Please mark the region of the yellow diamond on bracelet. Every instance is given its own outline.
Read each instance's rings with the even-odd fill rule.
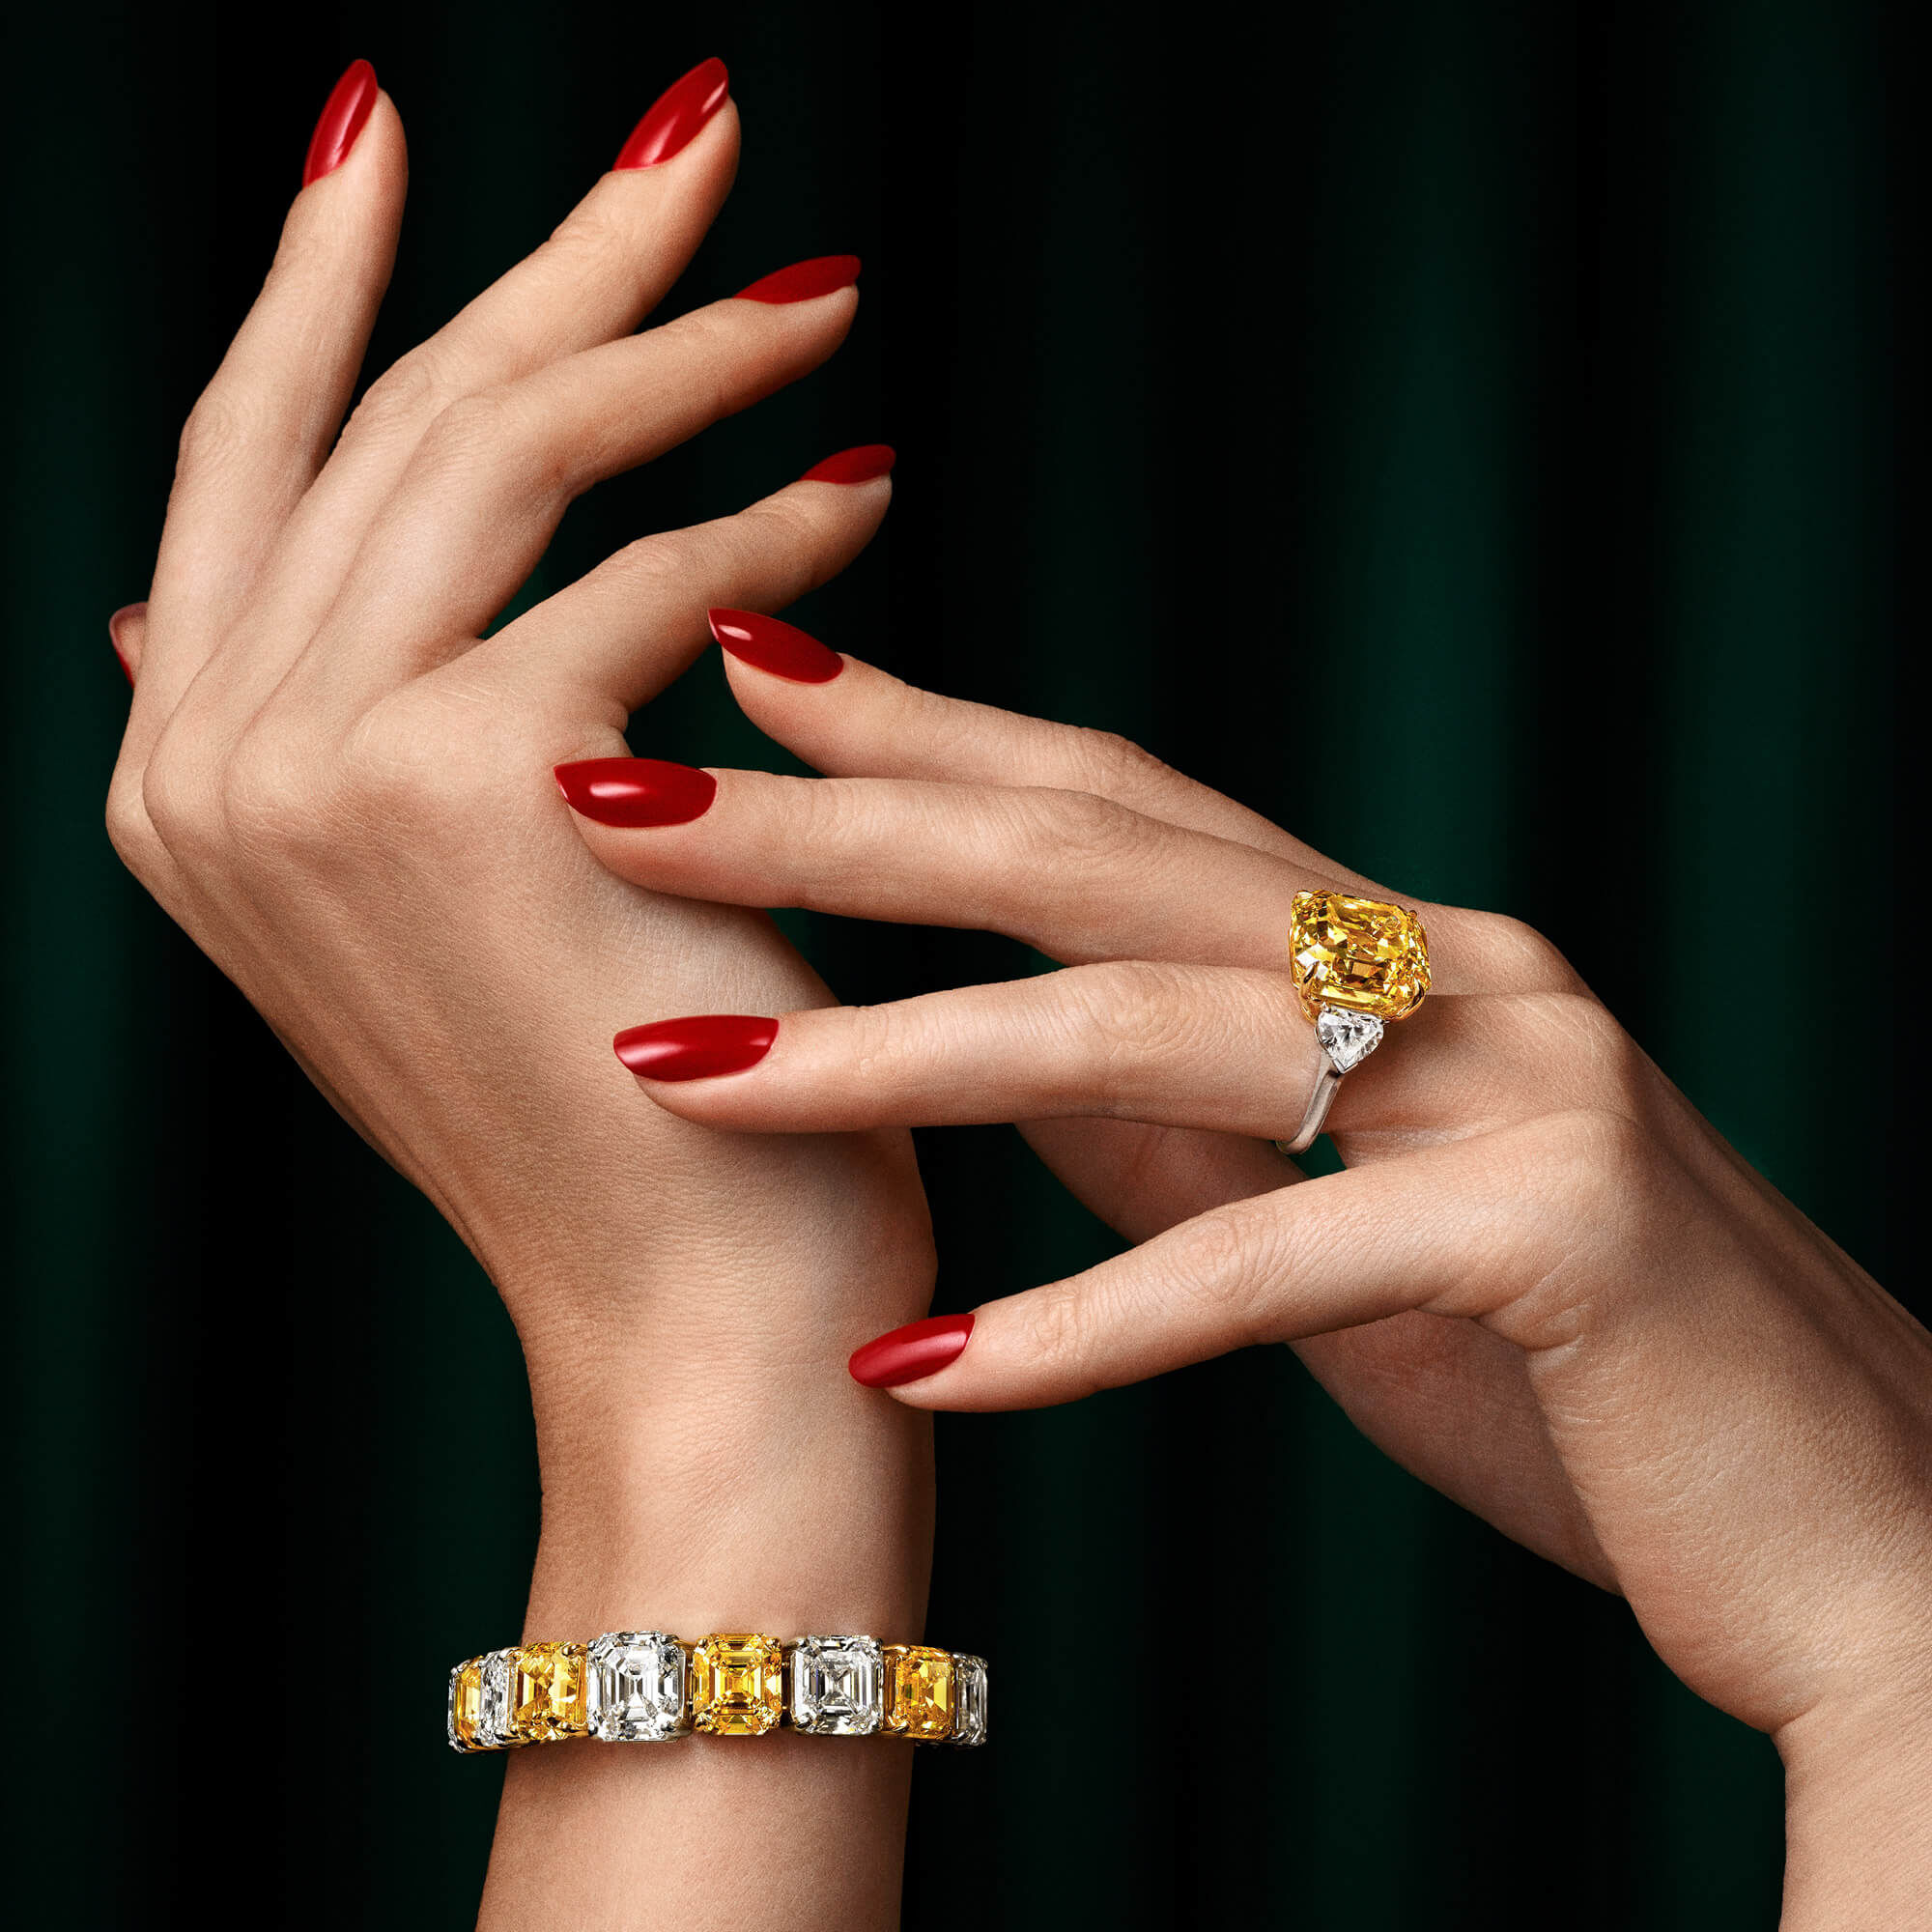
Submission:
[[[1292,978],[1305,1016],[1313,1023],[1323,1005],[1390,1020],[1404,1018],[1417,1007],[1430,987],[1426,934],[1416,914],[1401,906],[1326,892],[1302,892],[1293,899],[1291,931]]]
[[[775,1639],[756,1634],[721,1634],[707,1636],[692,1653],[691,1694],[692,1721],[698,1731],[721,1735],[758,1735],[779,1725],[783,1710],[781,1647]]]
[[[450,1674],[447,1730],[448,1741],[454,1749],[467,1750],[475,1747],[477,1723],[480,1711],[481,1668],[480,1660],[469,1660],[456,1666]]]
[[[884,1726],[886,1731],[924,1741],[940,1741],[950,1736],[953,1726],[954,1667],[952,1653],[922,1646],[887,1645],[884,1651],[888,1681]]]
[[[588,1729],[584,1646],[577,1643],[549,1642],[524,1646],[516,1651],[512,1662],[511,1696],[513,1732],[518,1742],[551,1742],[583,1735]]]

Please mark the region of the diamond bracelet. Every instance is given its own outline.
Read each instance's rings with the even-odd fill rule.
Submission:
[[[810,1635],[784,1640],[753,1633],[711,1634],[694,1643],[658,1632],[616,1632],[583,1642],[543,1642],[496,1651],[455,1665],[448,1684],[447,1735],[451,1747],[463,1754],[583,1738],[610,1743],[662,1741],[693,1733],[753,1737],[782,1726],[820,1736],[895,1735],[921,1742],[982,1745],[987,1727],[987,1667],[982,1658],[914,1645],[883,1644],[868,1635]]]

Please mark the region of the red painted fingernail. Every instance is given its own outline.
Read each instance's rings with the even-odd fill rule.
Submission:
[[[612,165],[614,171],[643,168],[667,162],[688,146],[728,96],[728,72],[722,61],[711,57],[673,83],[640,119]]]
[[[331,92],[315,127],[305,158],[302,180],[304,188],[335,170],[348,157],[375,104],[379,89],[374,68],[365,60],[356,60],[346,70]]]
[[[146,602],[138,602],[122,608],[109,616],[107,627],[113,651],[130,686],[134,683],[133,668],[121,640],[121,631],[126,623],[146,612]]]
[[[678,1083],[744,1071],[763,1059],[777,1037],[779,1022],[774,1018],[741,1015],[711,1015],[675,1018],[631,1028],[617,1035],[612,1042],[619,1059],[637,1077]]]
[[[969,1314],[930,1318],[899,1327],[863,1346],[849,1357],[848,1372],[864,1386],[878,1388],[895,1387],[930,1376],[953,1362],[965,1347],[974,1326],[975,1315]]]
[[[860,273],[861,260],[851,254],[811,259],[770,273],[738,292],[736,298],[770,304],[785,304],[814,299],[854,285]]]
[[[712,805],[718,781],[706,772],[672,762],[646,758],[601,758],[555,766],[554,777],[571,809],[603,825],[631,828],[677,825],[696,819]]]
[[[713,637],[724,651],[755,668],[797,683],[821,684],[836,678],[845,667],[842,657],[798,628],[764,614],[716,608],[707,613]]]
[[[890,445],[874,444],[855,447],[830,456],[809,469],[800,480],[848,484],[863,483],[890,473],[895,462],[895,453]]]

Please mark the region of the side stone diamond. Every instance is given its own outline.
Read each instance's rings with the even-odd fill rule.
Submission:
[[[861,1736],[873,1734],[881,1727],[884,1664],[880,1643],[867,1635],[820,1635],[800,1637],[786,1652],[790,1672],[789,1713],[794,1726],[818,1735]]]
[[[1384,1021],[1376,1015],[1323,1006],[1316,1018],[1317,1040],[1340,1073],[1347,1073],[1380,1045],[1384,1033]]]
[[[987,1668],[983,1660],[976,1656],[961,1654],[954,1657],[954,1721],[952,1742],[963,1746],[978,1746],[985,1741],[987,1730]]]
[[[514,1742],[512,1683],[514,1649],[506,1649],[490,1653],[480,1660],[478,1711],[473,1743],[479,1748],[501,1748]]]
[[[686,1654],[674,1635],[655,1632],[622,1632],[601,1634],[588,1647],[587,1662],[590,1736],[607,1743],[667,1740],[686,1732]]]

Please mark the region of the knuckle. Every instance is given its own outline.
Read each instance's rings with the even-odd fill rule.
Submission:
[[[1143,1092],[1163,1064],[1190,1065],[1198,1057],[1201,1030],[1171,972],[1149,962],[1118,961],[1071,968],[1036,983],[1063,994],[1055,1009],[1065,1015],[1101,1090],[1099,1097],[1123,1104]]]
[[[1526,923],[1504,914],[1486,917],[1483,927],[1483,947],[1492,964],[1511,989],[1525,991],[1574,991],[1581,986],[1578,978],[1557,946]]]
[[[284,859],[326,838],[328,815],[316,777],[292,738],[270,724],[257,724],[242,737],[224,763],[218,788],[221,829],[231,850]]]
[[[166,853],[143,801],[141,773],[125,764],[117,768],[109,784],[105,814],[106,833],[116,853],[136,877],[148,881]]]
[[[1082,1364],[1092,1353],[1093,1326],[1088,1301],[1073,1288],[1064,1283],[1038,1289],[1023,1298],[1025,1357],[1051,1377]]]
[[[1093,792],[1068,790],[1024,790],[1009,795],[1017,817],[1016,839],[1021,860],[1046,863],[1089,877],[1106,872],[1134,851],[1141,841],[1143,822],[1135,812]]]
[[[1648,1085],[1649,1061],[1635,1041],[1594,996],[1584,992],[1554,992],[1528,996],[1536,1033],[1548,1042],[1547,1051],[1565,1065],[1581,1069],[1588,1091],[1619,1100],[1635,1100]]]
[[[1066,726],[1065,748],[1071,766],[1087,788],[1104,793],[1144,788],[1149,782],[1170,775],[1170,768],[1153,754],[1122,735],[1094,727]]]
[[[1580,1236],[1586,1247],[1622,1240],[1644,1218],[1654,1192],[1657,1168],[1656,1151],[1648,1135],[1629,1115],[1609,1108],[1585,1108],[1556,1116],[1547,1122],[1543,1137],[1550,1196],[1560,1204],[1574,1237]]]
[[[385,441],[418,430],[435,419],[454,400],[445,390],[443,379],[435,359],[422,348],[407,353],[371,384],[352,413],[345,434],[345,440]]]
[[[539,487],[564,484],[572,467],[569,455],[554,436],[547,437],[511,385],[480,390],[458,398],[437,413],[424,433],[415,461],[432,475],[469,478],[514,472],[519,478]]]
[[[210,776],[200,762],[170,744],[166,732],[139,777],[139,805],[159,843],[185,872],[212,870],[222,854],[218,812],[212,809]]]
[[[177,477],[185,477],[194,472],[224,468],[246,442],[248,432],[244,412],[223,385],[214,384],[199,397],[183,425],[178,443]]]
[[[1179,1233],[1171,1275],[1172,1292],[1191,1304],[1212,1334],[1240,1339],[1254,1338],[1262,1332],[1267,1291],[1283,1270],[1282,1236],[1275,1221],[1241,1205],[1199,1216]]]

